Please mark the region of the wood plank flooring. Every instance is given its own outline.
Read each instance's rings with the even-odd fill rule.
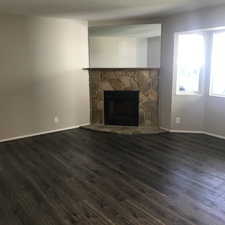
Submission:
[[[19,140],[0,144],[0,225],[110,225],[225,225],[225,140],[197,134],[171,134],[167,133],[151,135],[137,135],[131,136],[94,132],[82,129],[76,129],[67,131]]]

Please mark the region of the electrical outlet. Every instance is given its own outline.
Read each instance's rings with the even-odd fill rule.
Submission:
[[[181,122],[181,118],[180,117],[176,117],[176,124],[180,124]]]
[[[58,116],[55,116],[54,118],[54,122],[55,124],[59,123],[59,119]]]

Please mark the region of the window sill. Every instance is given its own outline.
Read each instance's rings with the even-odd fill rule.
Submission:
[[[213,94],[209,94],[209,97],[216,97],[221,98],[225,98],[225,95],[219,95]]]
[[[204,96],[200,93],[182,93],[178,92],[177,94],[176,92],[176,96]]]

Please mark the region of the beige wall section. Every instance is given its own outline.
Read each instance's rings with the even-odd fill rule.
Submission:
[[[147,67],[147,38],[139,38],[117,37],[91,37],[89,40],[90,51],[89,49],[90,57],[90,67],[98,67],[102,68],[107,67]]]
[[[88,72],[81,69],[88,66],[88,30],[87,23],[73,20],[64,19],[42,18],[36,18],[21,16],[0,16],[0,27],[1,31],[0,38],[0,76],[1,80],[0,85],[0,140],[25,135],[69,127],[89,122],[89,95]],[[56,115],[59,119],[59,123],[53,123]]]
[[[159,68],[160,66],[160,59],[161,43],[161,37],[151,37],[153,38],[148,38],[148,67],[155,68]]]
[[[167,128],[179,130],[192,130],[196,131],[201,130],[225,136],[225,116],[224,112],[225,108],[225,98],[209,97],[207,91],[204,96],[175,96],[175,88],[171,89],[175,84],[175,79],[173,79],[173,64],[174,42],[174,36],[175,32],[179,32],[191,30],[195,30],[216,27],[225,26],[225,7],[218,7],[220,8],[215,8],[200,10],[190,13],[182,14],[166,18],[163,23],[162,34],[161,66],[160,83],[160,112],[161,126]],[[181,124],[175,124],[175,118],[177,116],[181,117]]]

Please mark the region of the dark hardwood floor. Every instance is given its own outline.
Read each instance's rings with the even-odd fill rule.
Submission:
[[[72,130],[0,144],[0,225],[69,225],[73,224],[84,225],[225,225],[225,141],[204,135],[192,134],[173,134],[165,133],[157,135],[145,135],[129,136],[94,132],[81,129]]]

